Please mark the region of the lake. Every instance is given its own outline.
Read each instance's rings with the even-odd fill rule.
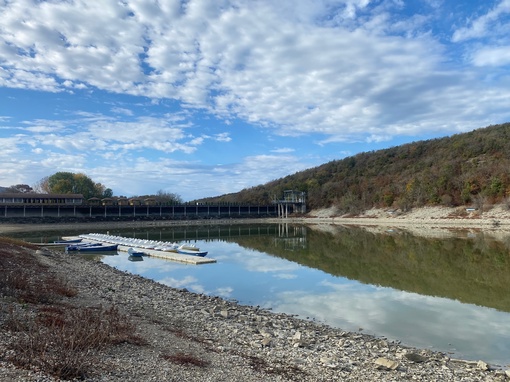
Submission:
[[[298,316],[350,331],[359,331],[392,340],[399,340],[405,345],[447,352],[454,358],[485,361],[493,365],[506,366],[510,364],[510,255],[510,237],[495,237],[485,232],[467,231],[450,231],[443,237],[423,237],[401,230],[376,230],[328,225],[324,231],[300,225],[275,224],[199,226],[109,230],[110,234],[147,239],[194,243],[218,262],[213,264],[189,265],[146,257],[142,261],[131,262],[126,253],[101,257],[101,261],[116,268],[146,277],[170,286],[215,296]],[[46,232],[16,235],[30,241],[53,241],[63,234]]]

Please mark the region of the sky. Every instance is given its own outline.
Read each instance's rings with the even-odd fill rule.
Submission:
[[[166,192],[178,194],[185,201],[239,191],[338,159],[411,142],[447,136],[510,120],[510,0],[449,1],[445,0],[83,0],[0,0],[0,186],[23,184],[34,186],[42,179],[60,171],[82,173],[113,190],[114,195],[133,196]]]

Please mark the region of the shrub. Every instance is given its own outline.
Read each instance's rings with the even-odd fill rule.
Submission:
[[[56,377],[65,379],[76,378],[84,378],[97,362],[98,351],[109,345],[126,342],[138,345],[145,344],[143,340],[134,335],[134,326],[115,307],[109,308],[78,308],[67,306],[42,306],[35,315],[27,310],[11,309],[3,328],[14,332],[9,346],[12,351],[7,359],[17,366],[28,368],[35,368],[46,371]]]

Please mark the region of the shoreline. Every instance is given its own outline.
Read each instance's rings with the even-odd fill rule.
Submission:
[[[30,230],[50,231],[48,230],[63,231],[98,228],[138,228],[142,227],[151,228],[196,225],[222,225],[267,223],[274,224],[300,224],[312,226],[329,225],[338,225],[368,227],[379,226],[406,229],[412,228],[416,231],[438,228],[449,229],[472,229],[510,232],[510,209],[499,206],[486,212],[467,215],[459,215],[459,208],[433,207],[425,207],[406,213],[401,213],[393,216],[385,210],[375,209],[356,216],[337,216],[335,209],[325,209],[311,212],[304,216],[283,218],[261,218],[245,219],[239,218],[223,219],[163,220],[118,221],[82,222],[77,221],[57,223],[13,223],[0,220],[0,233],[20,232]]]
[[[64,300],[64,304],[84,307],[117,306],[134,321],[137,333],[147,341],[147,345],[139,347],[125,342],[104,350],[88,381],[112,382],[149,380],[168,381],[187,381],[204,380],[221,382],[296,381],[310,382],[323,381],[377,381],[381,380],[404,381],[412,380],[429,381],[506,381],[510,372],[492,367],[481,361],[468,361],[453,359],[446,353],[410,347],[383,337],[354,332],[349,332],[323,324],[272,311],[167,286],[145,278],[118,270],[98,261],[92,261],[50,250],[25,249],[51,270],[52,274],[68,280],[70,285],[78,291],[76,296]],[[2,361],[0,356],[0,379],[31,381],[58,381],[40,372],[17,369]],[[178,354],[202,361],[200,366],[167,362],[162,357]],[[0,299],[4,305],[9,301]]]
[[[79,291],[78,304],[88,306],[118,306],[137,321],[137,326],[149,340],[150,348],[134,348],[124,345],[109,351],[108,359],[115,365],[113,371],[103,371],[102,376],[90,380],[99,381],[177,380],[246,381],[270,380],[281,381],[366,381],[391,379],[397,381],[413,380],[430,381],[504,381],[510,379],[510,370],[505,370],[508,365],[487,365],[483,360],[473,361],[452,359],[447,353],[410,347],[378,336],[346,331],[320,323],[208,296],[170,287],[139,276],[123,272],[99,262],[92,262],[42,248],[33,252],[55,272],[68,278]],[[216,220],[111,222],[60,224],[0,224],[0,233],[40,230],[67,231],[115,227],[159,227],[185,225],[245,224],[269,223],[304,224],[314,229],[330,230],[336,226],[354,226],[382,232],[395,228],[423,235],[444,235],[460,229],[482,231],[505,235],[510,232],[510,219],[495,211],[490,215],[467,218],[438,217],[438,210],[424,210],[387,218],[387,211],[371,211],[363,216],[341,217],[327,210],[307,217],[281,219],[240,219]],[[204,369],[179,365],[161,366],[161,360],[154,359],[154,353],[179,352],[183,349],[204,358],[210,366]],[[19,370],[24,381],[44,380],[38,376]],[[0,362],[0,373],[18,373]],[[175,335],[175,329],[169,332],[163,328],[169,325],[177,325],[180,335]],[[167,378],[170,369],[172,374],[181,377]],[[147,365],[140,366],[140,359]]]

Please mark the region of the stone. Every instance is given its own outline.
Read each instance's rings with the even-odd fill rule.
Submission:
[[[410,361],[415,363],[419,363],[426,362],[428,359],[425,357],[417,353],[413,352],[409,353],[407,353],[403,356],[406,358]]]
[[[391,360],[383,357],[379,357],[374,363],[376,364],[377,369],[388,370],[394,370],[398,368],[399,364],[397,361]]]
[[[325,366],[333,369],[337,368],[339,364],[338,363],[335,359],[327,357],[324,357],[320,358],[321,363]]]
[[[225,318],[229,318],[230,315],[228,310],[221,310],[220,313],[221,316]]]
[[[265,337],[262,341],[261,343],[263,347],[266,347],[270,345],[271,343],[271,338],[267,337]]]

